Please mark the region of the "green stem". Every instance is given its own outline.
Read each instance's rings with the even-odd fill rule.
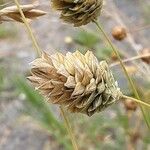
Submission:
[[[71,126],[67,117],[65,114],[64,109],[63,111],[63,106],[62,108],[60,105],[61,113],[65,121],[65,124],[67,128],[69,134],[72,140],[72,144],[74,148],[74,150],[78,150],[77,143],[75,139],[75,137],[72,131]]]
[[[150,109],[150,104],[144,102],[134,98],[124,95],[122,97],[124,100],[129,99],[134,101],[145,106],[149,107]]]
[[[132,89],[134,93],[136,98],[140,100],[139,94],[138,93],[131,78],[130,77],[124,65],[118,52],[118,50],[116,50],[115,46],[114,46],[109,38],[99,23],[95,20],[92,21],[95,23],[99,30],[103,35],[106,39],[110,45],[112,49],[118,58],[118,59],[125,74],[127,78],[131,88]],[[146,122],[148,127],[149,127],[150,130],[150,125],[147,120],[145,114],[144,110],[141,105],[141,109]]]
[[[26,27],[30,37],[31,37],[32,42],[34,47],[36,51],[38,56],[40,57],[42,53],[42,50],[40,49],[38,44],[35,38],[35,37],[32,32],[32,29],[31,29],[29,24],[22,10],[18,1],[19,0],[14,0],[15,3],[20,13],[24,23]],[[66,115],[62,108],[60,106],[60,110],[64,119],[67,129],[68,133],[69,131],[70,138],[72,142],[74,149],[74,150],[78,150],[74,135],[71,129],[71,127],[69,123],[69,120]]]

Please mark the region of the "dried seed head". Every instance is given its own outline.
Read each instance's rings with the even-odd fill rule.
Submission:
[[[137,103],[132,100],[128,99],[127,98],[124,102],[125,109],[128,111],[135,111],[136,110],[138,106]]]
[[[1,10],[0,11],[0,23],[2,23],[4,21],[9,21],[14,20],[18,22],[23,22],[22,18],[18,9],[17,6],[9,6],[11,7],[7,7]],[[34,9],[38,6],[34,5],[30,4],[31,5],[20,5],[21,8],[24,14],[27,19],[33,19],[35,18],[46,14],[46,12],[36,9]]]
[[[142,55],[150,55],[150,48],[145,48],[139,53]],[[150,56],[146,57],[141,58],[143,62],[148,63],[146,64],[150,64]]]
[[[112,35],[114,38],[115,39],[119,41],[124,40],[122,39],[126,38],[127,34],[127,32],[125,28],[121,26],[115,26],[112,30]]]
[[[50,55],[43,53],[42,57],[37,59],[32,62],[32,68],[31,70],[32,76],[28,77],[28,78],[41,93],[51,102],[56,104],[63,105],[71,112],[78,112],[86,114],[89,116],[93,115],[95,112],[99,112],[103,110],[107,107],[112,104],[122,96],[122,94],[110,70],[109,69],[108,64],[104,61],[98,62],[97,58],[93,54],[91,51],[87,51],[85,55],[82,54],[78,51],[72,53],[68,52],[65,56],[60,53],[54,55]]]
[[[76,27],[80,26],[85,25],[94,20],[100,15],[103,3],[103,0],[51,0],[52,4],[52,7],[57,10],[61,11],[61,16],[59,17],[65,21],[65,22],[73,24]]]

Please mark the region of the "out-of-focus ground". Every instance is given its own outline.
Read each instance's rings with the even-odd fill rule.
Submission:
[[[36,57],[35,52],[30,39],[27,33],[24,25],[19,23],[12,22],[10,23],[6,23],[0,24],[0,68],[4,71],[5,77],[5,84],[0,93],[0,150],[49,150],[62,149],[52,136],[44,129],[38,125],[35,121],[30,118],[24,116],[23,112],[21,111],[24,107],[23,95],[18,96],[15,87],[14,83],[12,81],[12,77],[16,75],[20,75],[27,76],[29,68],[29,63]],[[150,0],[106,0],[102,14],[99,20],[103,25],[109,35],[113,27],[113,26],[122,24],[127,27],[132,36],[123,42],[117,42],[110,36],[112,40],[117,46],[120,49],[124,52],[130,57],[137,54],[138,51],[145,47],[150,47],[149,40],[150,42],[150,28],[148,28],[138,31],[135,29],[146,26],[150,24]],[[67,51],[72,51],[80,47],[80,46],[73,41],[70,45],[65,41],[66,37],[71,37],[77,32],[84,29],[88,30],[92,30],[96,32],[94,25],[90,24],[84,27],[78,28],[74,28],[70,25],[64,24],[59,18],[57,12],[52,11],[49,5],[49,0],[39,0],[40,8],[48,12],[48,14],[35,20],[31,24],[32,28],[41,49],[48,52],[52,54],[58,50],[65,53]],[[29,1],[24,0],[23,4],[27,4],[33,1],[27,0]],[[108,117],[107,112],[102,114]],[[142,150],[141,147],[137,147],[138,150]],[[123,87],[127,87],[126,83]],[[89,145],[89,149],[92,150],[92,149]],[[125,83],[124,81],[121,82]],[[84,143],[87,144],[91,143]]]

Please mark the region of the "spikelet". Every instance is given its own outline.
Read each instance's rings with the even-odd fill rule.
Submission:
[[[56,104],[65,106],[70,112],[78,112],[86,114],[89,116],[93,115],[94,113],[102,111],[117,100],[119,100],[122,95],[116,81],[115,81],[106,61],[98,62],[97,58],[93,54],[91,51],[87,51],[85,55],[82,54],[78,51],[72,53],[68,52],[65,56],[60,53],[55,54],[51,56],[44,52],[43,53],[41,58],[37,58],[31,63],[32,65],[31,73],[32,75],[28,78],[39,91],[46,97],[49,102]]]
[[[80,26],[85,25],[96,19],[100,15],[103,3],[103,0],[51,0],[52,6],[55,9],[61,11],[61,15],[60,18],[66,22],[69,23],[73,24],[76,27]]]
[[[1,23],[5,21],[10,21],[15,20],[15,21],[23,23],[23,21],[19,11],[17,7],[18,6],[9,6],[11,7],[7,7],[0,10],[0,23]],[[36,18],[38,17],[46,14],[47,13],[41,10],[37,9],[36,10],[37,5],[31,4],[27,5],[20,5],[21,8],[26,18],[31,20]]]

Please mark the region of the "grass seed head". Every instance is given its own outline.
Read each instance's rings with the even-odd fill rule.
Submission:
[[[32,68],[31,70],[32,76],[28,77],[28,78],[41,93],[47,98],[49,102],[65,106],[70,112],[78,112],[86,114],[90,116],[97,112],[99,112],[103,110],[120,98],[121,94],[122,95],[116,81],[115,81],[111,71],[108,66],[108,64],[104,61],[98,62],[97,58],[93,54],[91,51],[87,51],[85,55],[82,54],[78,51],[73,53],[69,52],[65,55],[58,53],[50,56],[46,53],[43,53],[42,57],[35,59],[32,63]]]
[[[76,27],[80,26],[85,25],[96,19],[100,15],[103,3],[103,0],[51,0],[52,6],[55,9],[61,11],[61,15],[60,18],[64,21],[72,24]]]

